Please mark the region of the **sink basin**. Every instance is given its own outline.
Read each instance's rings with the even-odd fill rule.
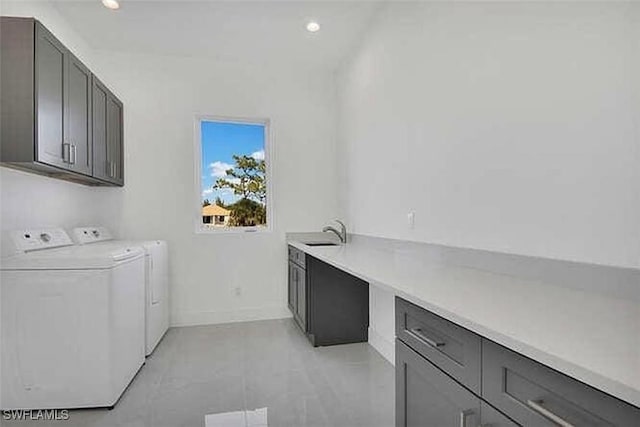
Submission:
[[[339,246],[339,244],[338,243],[328,242],[310,242],[308,243],[304,243],[305,245],[314,247],[317,246]]]

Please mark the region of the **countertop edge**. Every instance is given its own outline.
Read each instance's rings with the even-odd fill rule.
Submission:
[[[450,311],[426,301],[399,289],[390,284],[382,282],[375,278],[354,270],[347,266],[341,264],[297,240],[291,239],[286,242],[305,253],[344,271],[365,281],[372,285],[391,292],[395,295],[432,312],[487,339],[540,363],[636,407],[640,407],[640,391],[596,372],[590,370],[565,359],[560,358],[530,345],[525,342],[511,338],[483,325],[466,318],[462,315]]]

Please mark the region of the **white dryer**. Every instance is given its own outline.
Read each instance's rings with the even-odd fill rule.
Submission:
[[[74,240],[81,245],[120,247],[125,246],[140,246],[145,252],[146,256],[145,269],[146,273],[145,312],[145,344],[147,356],[151,354],[168,329],[169,325],[169,287],[168,264],[168,246],[166,242],[161,240],[138,241],[120,240],[115,240],[109,230],[105,227],[80,227],[74,229],[72,233]]]
[[[10,234],[18,252],[0,261],[1,339],[1,398],[0,405],[2,409],[43,409],[97,407],[109,407],[115,404],[144,362],[144,252],[138,247],[88,247],[75,245],[63,229],[25,230]]]

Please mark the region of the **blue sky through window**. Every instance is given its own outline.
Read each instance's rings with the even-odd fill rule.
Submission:
[[[201,135],[202,171],[201,184],[202,200],[207,199],[213,203],[218,196],[227,204],[237,201],[239,197],[235,195],[228,189],[213,189],[216,180],[226,176],[226,170],[234,166],[233,155],[248,155],[260,159],[264,159],[265,139],[265,126],[261,124],[254,124],[236,123],[202,120],[201,125]]]

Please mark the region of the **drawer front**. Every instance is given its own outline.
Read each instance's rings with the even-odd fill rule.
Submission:
[[[480,422],[480,399],[402,342],[396,339],[396,427],[477,427]]]
[[[397,337],[475,393],[480,394],[481,340],[479,336],[438,316],[408,302],[396,296],[396,333]]]
[[[288,247],[289,260],[297,264],[303,268],[306,268],[305,259],[305,253],[302,251],[292,246]]]
[[[623,427],[640,426],[640,409],[621,401],[569,377],[487,340],[482,340],[482,395],[484,399],[524,426],[540,426],[587,427],[616,426]]]

